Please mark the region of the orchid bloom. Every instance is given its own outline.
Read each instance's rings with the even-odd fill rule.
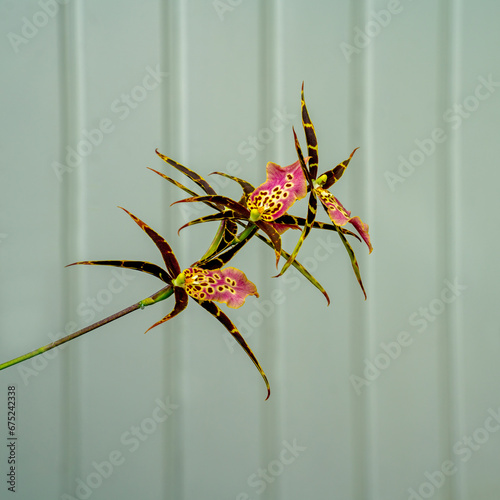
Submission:
[[[149,298],[141,302],[141,307],[145,307],[168,297],[173,293],[175,297],[175,305],[172,311],[149,328],[145,333],[157,326],[171,319],[183,311],[187,307],[189,296],[222,323],[251,359],[259,371],[264,380],[268,391],[266,399],[270,396],[270,386],[267,378],[257,359],[236,327],[215,302],[225,303],[232,308],[238,308],[242,306],[248,296],[253,295],[258,296],[256,286],[245,275],[242,271],[232,267],[221,268],[234,254],[238,252],[242,245],[236,245],[215,259],[203,264],[197,263],[182,271],[176,258],[170,246],[167,241],[141,220],[126,210],[120,207],[144,230],[156,245],[162,255],[167,270],[151,263],[142,261],[122,261],[114,260],[92,261],[81,261],[69,265],[105,265],[137,270],[153,275],[171,286],[163,296],[155,299]]]
[[[204,218],[203,222],[222,219],[247,222],[249,228],[256,226],[264,232],[272,242],[276,256],[276,267],[278,264],[281,252],[281,240],[280,233],[292,226],[286,227],[276,222],[279,217],[285,214],[295,201],[306,196],[307,189],[303,179],[302,168],[299,161],[285,167],[282,167],[270,161],[266,167],[267,178],[265,183],[256,188],[253,192],[245,197],[245,203],[237,202],[227,197],[219,195],[198,196],[180,200],[172,204],[191,202],[201,202],[221,205],[227,209],[221,214]],[[192,225],[193,221],[183,226]]]
[[[353,225],[367,245],[371,254],[372,248],[368,231],[368,225],[362,222],[359,217],[350,217],[351,213],[344,208],[340,202],[328,189],[342,176],[357,148],[351,154],[349,158],[332,169],[317,177],[318,163],[318,145],[314,127],[310,119],[304,99],[304,92],[302,83],[301,98],[302,121],[308,148],[308,158],[304,159],[295,131],[293,131],[296,149],[304,177],[310,191],[306,224],[294,250],[278,276],[283,274],[292,263],[306,237],[314,225],[316,214],[318,197],[333,224],[340,229],[348,222]],[[352,266],[357,279],[366,299],[366,293],[361,278],[358,264],[353,250],[346,238],[343,231],[339,230],[338,233],[350,257]]]

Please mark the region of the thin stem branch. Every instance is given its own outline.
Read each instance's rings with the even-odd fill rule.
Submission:
[[[172,295],[173,291],[172,285],[168,285],[146,299],[140,301],[108,317],[69,335],[37,349],[0,365],[0,371],[14,365],[48,351],[72,340],[122,317],[136,310],[165,299]]]

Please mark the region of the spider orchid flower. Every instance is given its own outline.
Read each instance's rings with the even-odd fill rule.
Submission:
[[[295,145],[304,178],[310,192],[307,217],[300,237],[295,248],[287,261],[278,276],[282,275],[292,263],[306,237],[314,225],[317,209],[317,201],[318,197],[334,226],[338,228],[338,233],[349,255],[354,272],[366,299],[366,293],[362,282],[358,263],[353,250],[340,228],[348,223],[352,224],[367,245],[371,254],[373,248],[370,241],[368,225],[362,222],[359,217],[351,217],[351,213],[345,209],[338,199],[328,190],[344,173],[357,148],[351,154],[349,158],[332,169],[317,177],[318,165],[318,145],[314,127],[310,119],[305,102],[303,85],[302,83],[301,100],[302,121],[308,149],[308,158],[303,157],[299,142],[296,133],[293,129]]]
[[[252,351],[236,327],[215,302],[224,303],[233,308],[238,308],[243,305],[247,297],[251,295],[258,297],[256,286],[245,275],[242,271],[232,267],[221,268],[239,251],[242,245],[236,245],[226,252],[205,264],[194,263],[191,267],[182,270],[168,242],[145,223],[134,215],[122,208],[146,233],[153,241],[162,255],[166,270],[152,263],[141,261],[122,261],[114,260],[92,261],[81,261],[69,265],[104,265],[132,269],[153,275],[169,285],[163,295],[158,297],[145,299],[140,304],[141,308],[165,299],[174,294],[175,298],[175,305],[171,312],[151,326],[145,333],[157,326],[173,318],[187,308],[189,296],[220,322],[240,345],[251,359],[259,371],[266,385],[268,400],[270,393],[270,386],[266,375]]]
[[[288,228],[279,223],[275,228],[276,219],[285,214],[295,201],[304,197],[307,192],[307,187],[303,180],[302,168],[299,161],[285,167],[281,167],[271,161],[266,165],[267,178],[266,182],[259,186],[246,198],[245,203],[237,202],[225,196],[213,195],[194,197],[180,200],[172,204],[192,202],[212,203],[227,208],[221,215],[217,214],[217,218],[238,221],[244,221],[248,223],[248,230],[256,226],[268,236],[275,250],[277,267],[281,253],[281,233]],[[203,221],[217,219],[212,217]]]
[[[205,254],[198,262],[206,264],[213,261],[216,256],[233,245],[245,244],[254,235],[269,246],[274,249],[274,245],[272,241],[256,231],[257,227],[242,220],[235,219],[234,212],[219,204],[212,203],[205,197],[204,203],[212,208],[217,209],[218,213],[207,216],[191,221],[180,228],[179,231],[188,226],[205,222],[216,221],[220,222],[218,231],[211,245]],[[203,189],[208,194],[217,194],[207,181],[198,174],[170,158],[157,151],[157,155],[164,161],[185,175]],[[305,219],[285,214],[272,223],[275,230],[280,234],[290,227],[297,229],[305,224]],[[245,180],[220,172],[213,172],[231,179],[239,184],[244,192],[238,204],[246,208],[248,197],[255,191],[255,187]],[[323,287],[309,272],[305,267],[295,259],[292,264],[305,278],[321,291],[330,305],[330,300],[327,293]],[[148,168],[172,184],[186,192],[193,198],[200,198],[199,195],[179,182],[154,169]],[[314,227],[336,231],[339,229],[332,225],[315,222]],[[237,224],[246,228],[241,234],[237,235]],[[285,260],[291,256],[281,248],[281,254]],[[344,229],[344,232],[357,236]]]

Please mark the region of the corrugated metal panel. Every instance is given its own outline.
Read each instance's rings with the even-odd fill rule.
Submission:
[[[346,207],[369,224],[375,252],[354,243],[369,300],[364,301],[343,248],[331,235],[313,230],[298,257],[321,281],[333,300],[329,308],[320,293],[292,272],[276,280],[271,251],[255,241],[231,262],[257,284],[260,296],[228,314],[242,331],[269,376],[273,396],[264,403],[264,386],[251,361],[212,318],[193,303],[183,315],[143,336],[142,332],[170,310],[172,302],[128,316],[59,350],[0,373],[1,397],[6,402],[8,385],[17,385],[17,498],[271,499],[336,498],[355,500],[417,499],[495,499],[500,485],[496,468],[500,451],[498,384],[498,326],[495,304],[497,230],[496,135],[498,127],[498,5],[493,2],[367,0],[363,2],[238,1],[106,2],[75,0],[63,6],[56,1],[5,2],[0,8],[2,75],[2,189],[0,221],[1,297],[1,362],[48,343],[51,338],[104,317],[153,293],[157,284],[148,276],[93,267],[63,269],[67,263],[85,259],[138,259],[161,263],[156,247],[117,206],[129,209],[168,238],[184,268],[199,257],[214,228],[208,225],[189,228],[177,235],[177,227],[200,212],[170,205],[184,195],[144,167],[156,168],[193,187],[154,154],[155,148],[201,173],[219,190],[238,197],[239,189],[209,173],[229,170],[256,184],[263,182],[266,161],[287,165],[295,160],[291,126],[302,136],[299,93],[302,81],[319,142],[320,172],[332,167],[360,145],[347,173],[333,190]],[[293,248],[298,232],[283,237],[286,248]],[[0,424],[6,430],[6,403],[1,403]],[[303,200],[292,210],[298,214],[307,210]],[[5,445],[0,468],[8,473]]]

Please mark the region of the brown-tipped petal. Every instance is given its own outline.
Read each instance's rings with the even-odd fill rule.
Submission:
[[[358,282],[363,292],[365,299],[367,299],[367,295],[363,285],[360,273],[359,265],[355,256],[355,254],[351,246],[342,232],[338,230],[338,233],[350,258],[352,267]],[[331,218],[330,212],[328,208],[324,203],[322,198],[320,197],[321,204],[326,212]],[[333,224],[335,224],[335,220],[331,219]]]
[[[261,375],[266,385],[267,391],[266,401],[270,395],[270,386],[266,375],[252,351],[236,327],[232,322],[220,309],[215,303],[208,301],[201,301],[194,299],[206,310],[225,326],[228,331],[239,344],[251,359]]]
[[[200,196],[188,198],[182,200],[178,200],[170,205],[172,206],[179,203],[204,202],[204,203],[211,202],[223,206],[232,210],[240,217],[246,219],[250,218],[250,211],[245,207],[239,203],[227,197],[219,195],[211,195],[209,196]]]
[[[198,174],[172,159],[162,154],[156,148],[156,154],[163,160],[181,172],[188,177],[194,182],[200,186],[206,193],[211,195],[216,193],[214,189],[209,185],[209,183]]]
[[[241,187],[244,193],[244,194],[248,196],[250,194],[255,190],[254,186],[245,180],[237,177],[235,177],[223,172],[213,172],[209,175],[214,175],[214,174],[223,176],[232,180],[238,183]]]
[[[221,268],[230,261],[253,236],[257,232],[258,228],[257,226],[254,226],[250,233],[246,238],[234,245],[219,255],[208,258],[195,263],[192,265],[206,269],[212,269],[210,270]]]
[[[170,246],[164,238],[157,233],[145,223],[127,210],[122,207],[119,207],[127,213],[137,224],[151,238],[161,253],[170,275],[174,278],[180,274],[181,270],[177,260]]]
[[[188,303],[188,295],[186,291],[182,288],[178,287],[174,287],[175,301],[175,305],[173,310],[169,314],[159,321],[154,324],[143,333],[146,333],[157,326],[169,320],[177,315],[181,312],[187,307]]]
[[[327,171],[319,177],[326,176],[326,182],[321,186],[325,189],[327,189],[333,185],[334,183],[338,181],[345,171],[351,160],[354,154],[359,147],[353,150],[349,158],[336,166],[335,168]]]
[[[229,219],[238,219],[234,211],[228,210],[227,211],[202,217],[191,221],[185,224],[179,228],[178,233],[179,234],[181,230],[189,226],[190,226],[202,223],[207,222],[219,221]]]
[[[315,179],[317,175],[318,165],[318,146],[317,139],[314,128],[309,116],[306,105],[304,95],[304,91],[302,86],[301,95],[301,107],[302,121],[305,134],[308,148],[308,156],[310,156],[309,164],[309,168],[310,174],[312,179]]]
[[[82,261],[73,263],[64,267],[69,267],[75,265],[87,265],[110,266],[141,271],[156,277],[168,284],[171,284],[172,278],[167,271],[156,265],[148,262],[140,261],[118,260],[104,260],[100,261]]]
[[[327,293],[323,287],[309,272],[305,267],[296,260],[291,263],[299,272],[319,290],[320,290],[327,300],[329,306],[330,305],[330,301],[329,297]],[[255,236],[272,248],[274,247],[270,241],[259,233]],[[281,254],[285,259],[289,259],[290,255],[282,249]],[[278,277],[277,275],[273,277]]]
[[[256,224],[261,230],[265,232],[270,239],[274,248],[276,257],[276,269],[278,265],[281,253],[281,238],[279,234],[270,224],[263,221],[257,221]]]
[[[309,233],[315,220],[316,215],[317,211],[317,200],[315,190],[311,190],[309,200],[308,211],[306,221],[304,225],[302,233],[297,243],[295,248],[280,272],[277,276],[283,275],[294,260],[298,253],[302,245]]]
[[[292,131],[293,133],[296,151],[298,156],[301,167],[302,167],[303,173],[308,183],[309,189],[313,189],[312,180],[316,177],[313,178],[306,164],[306,160],[303,156],[299,142],[295,131],[292,126]]]

